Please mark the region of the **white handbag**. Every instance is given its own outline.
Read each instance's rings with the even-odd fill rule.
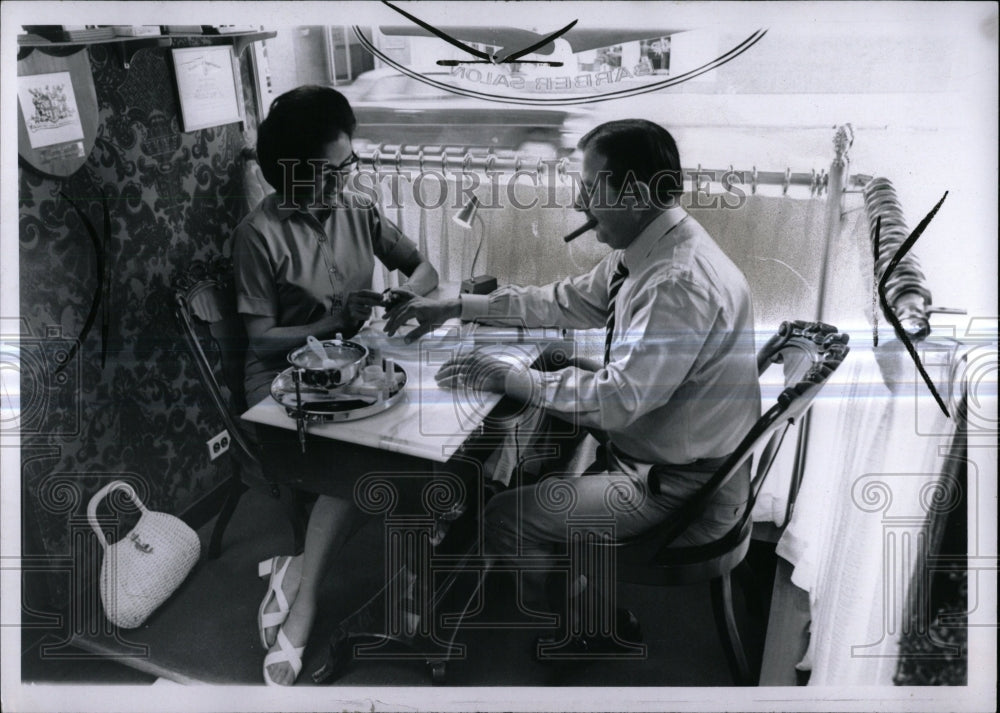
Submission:
[[[100,574],[100,592],[107,619],[120,628],[134,628],[140,626],[181,584],[200,557],[200,542],[196,532],[178,518],[169,514],[147,510],[130,485],[121,481],[113,481],[94,495],[88,505],[88,519],[104,550],[104,558]],[[142,513],[138,522],[130,532],[115,544],[109,545],[97,519],[97,508],[101,500],[116,489],[122,489]]]

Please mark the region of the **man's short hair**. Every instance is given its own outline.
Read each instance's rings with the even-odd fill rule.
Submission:
[[[313,169],[305,163],[310,159],[320,158],[325,145],[338,139],[340,135],[352,136],[357,122],[348,100],[336,89],[317,85],[303,85],[280,95],[271,103],[269,113],[258,129],[257,158],[265,179],[279,192],[283,192],[284,170],[278,162],[283,159],[295,159],[295,181],[311,181]]]
[[[667,205],[683,193],[683,177],[679,154],[675,140],[666,129],[650,121],[641,119],[627,119],[608,122],[597,126],[579,140],[578,149],[595,151],[606,159],[605,169],[609,171],[612,185],[618,189],[624,188],[627,182],[633,180],[642,181],[650,187],[654,200],[660,205]]]

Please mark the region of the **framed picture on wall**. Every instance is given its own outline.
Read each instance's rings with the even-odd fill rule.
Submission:
[[[64,71],[18,77],[18,96],[31,148],[36,149],[57,144],[79,140],[85,138],[71,78],[69,71]]]
[[[238,63],[230,45],[217,45],[172,49],[172,56],[180,105],[183,131],[190,132],[221,125],[244,121],[244,109]]]

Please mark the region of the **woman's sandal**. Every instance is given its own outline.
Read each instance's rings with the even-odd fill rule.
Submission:
[[[291,561],[292,556],[277,556],[258,563],[258,576],[263,578],[270,575],[268,589],[261,603],[258,614],[258,626],[261,644],[265,650],[270,649],[274,644],[274,638],[269,639],[266,633],[268,629],[279,627],[286,621],[290,610],[290,605],[282,589],[283,579]],[[278,607],[277,611],[264,612],[272,601],[276,602]]]
[[[281,685],[272,680],[268,671],[269,666],[281,663],[288,663],[293,673],[293,683],[298,678],[303,666],[302,658],[305,647],[293,647],[283,630],[279,629],[276,639],[279,650],[267,653],[263,663],[263,675],[266,685],[276,686]]]

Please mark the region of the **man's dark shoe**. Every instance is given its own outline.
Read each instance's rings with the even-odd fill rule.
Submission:
[[[575,635],[568,638],[560,634],[552,634],[538,637],[535,642],[535,656],[540,661],[565,659],[574,657],[627,655],[631,657],[645,653],[645,647],[641,646],[642,638],[641,628],[638,619],[627,608],[617,608],[615,612],[615,626],[611,635]]]

